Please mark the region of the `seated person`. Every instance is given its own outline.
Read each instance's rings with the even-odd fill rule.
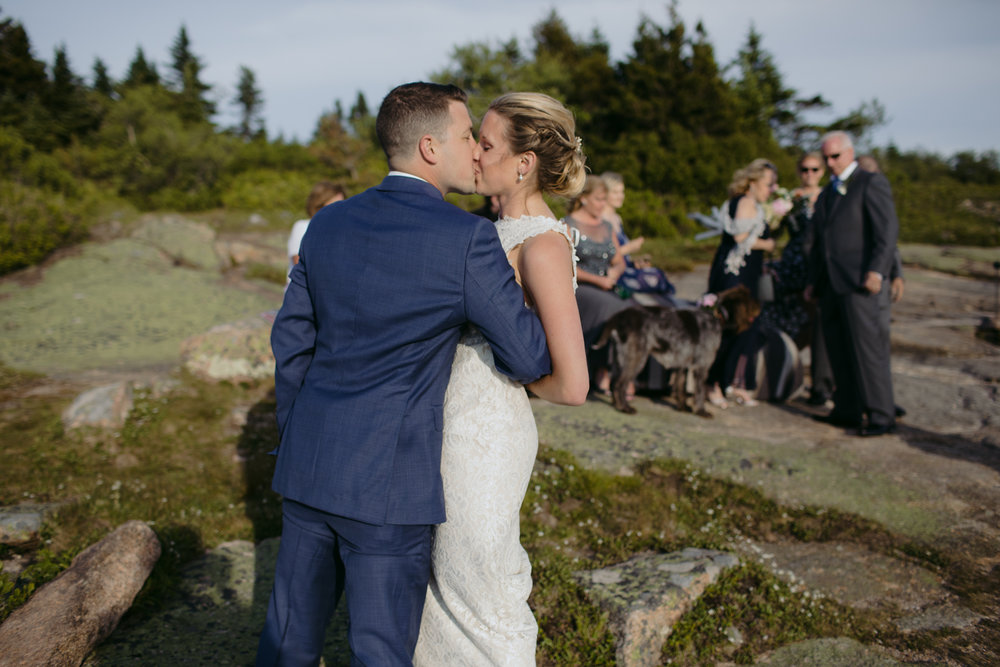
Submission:
[[[624,180],[620,174],[608,171],[600,175],[608,191],[607,202],[602,217],[612,225],[625,264],[625,268],[617,284],[618,289],[632,295],[652,295],[647,298],[640,296],[636,300],[646,305],[678,305],[672,297],[676,290],[662,270],[653,266],[650,255],[644,255],[633,258],[632,254],[640,249],[646,240],[642,236],[630,240],[623,230],[622,219],[617,210],[624,204],[625,192]]]

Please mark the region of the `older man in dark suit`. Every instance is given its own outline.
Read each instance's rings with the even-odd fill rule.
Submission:
[[[816,237],[810,261],[811,278],[806,297],[819,296],[822,325],[835,380],[834,407],[830,414],[819,419],[836,425],[857,428],[861,436],[883,435],[895,430],[895,410],[890,368],[889,311],[891,297],[889,280],[898,236],[898,224],[889,184],[884,174],[865,171],[858,167],[850,137],[844,132],[832,132],[823,137],[822,154],[832,174],[831,181],[817,199],[814,219]]]

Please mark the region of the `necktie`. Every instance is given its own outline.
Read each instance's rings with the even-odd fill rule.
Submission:
[[[837,175],[832,175],[831,178],[831,186],[836,190],[839,186],[841,181]]]

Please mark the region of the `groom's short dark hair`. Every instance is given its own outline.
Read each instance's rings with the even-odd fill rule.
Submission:
[[[449,106],[452,100],[467,104],[467,94],[456,85],[421,82],[399,85],[387,95],[380,106],[376,121],[376,132],[383,150],[390,161],[396,156],[407,157],[414,151],[421,136],[429,133],[437,135],[445,129],[449,121]]]

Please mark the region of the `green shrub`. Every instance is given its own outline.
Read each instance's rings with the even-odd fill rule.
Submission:
[[[55,250],[78,242],[86,238],[88,229],[84,221],[90,207],[81,200],[70,200],[59,194],[13,182],[0,182],[0,275],[38,263]]]
[[[278,267],[267,264],[255,262],[248,265],[246,269],[246,278],[251,279],[256,279],[284,286],[287,278],[287,267]]]
[[[304,217],[306,212],[306,201],[311,189],[318,179],[301,172],[290,172],[273,169],[252,169],[226,179],[221,188],[221,201],[223,206],[228,209],[256,211],[291,210]]]
[[[3,571],[0,563],[0,624],[4,621],[13,611],[25,603],[36,588],[50,581],[68,567],[76,553],[75,551],[67,551],[56,553],[44,548],[35,554],[33,563],[27,567],[13,580]]]

